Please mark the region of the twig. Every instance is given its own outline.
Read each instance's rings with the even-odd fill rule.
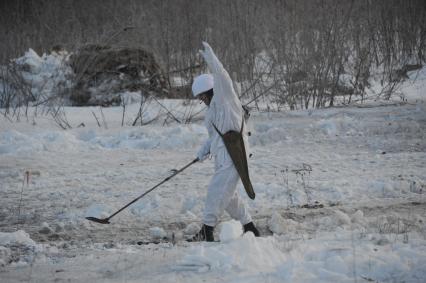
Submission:
[[[181,121],[174,116],[173,113],[172,113],[162,104],[154,97],[152,98],[163,108],[168,112],[166,113],[170,115],[170,117],[171,117],[177,122],[180,124],[181,124]]]
[[[91,111],[96,120],[99,127],[101,127],[101,126],[98,119],[96,115],[93,111]]]
[[[27,171],[25,171],[22,185],[20,194],[20,198],[18,206],[18,221],[21,214],[21,207],[23,195],[24,187],[26,182],[28,187],[29,184],[30,172],[28,169]],[[19,224],[19,221],[18,222]]]
[[[176,70],[172,70],[167,73],[168,74],[178,73],[183,72],[190,70],[201,68],[202,66],[201,64],[197,64],[197,65],[187,67],[182,69]]]
[[[122,104],[123,108],[122,121],[121,125],[123,128],[124,122],[124,120],[126,107],[125,103]]]
[[[4,117],[12,123],[14,122],[9,118],[9,116],[7,114],[6,110],[5,113],[3,115]]]
[[[101,117],[102,115],[103,122],[105,129],[109,129],[108,128],[105,117],[102,110],[102,107],[100,107]]]
[[[67,122],[66,117],[64,112],[63,116],[60,114],[63,114],[59,111],[61,111],[61,106],[52,112],[51,113],[52,117],[53,117],[55,122],[63,129],[66,130],[67,128],[71,129],[72,128],[70,124]]]
[[[263,92],[256,96],[254,98],[244,105],[245,106],[246,106],[257,100],[259,98],[264,95],[270,90],[274,87],[279,83],[279,81],[275,81],[272,85],[265,90]]]

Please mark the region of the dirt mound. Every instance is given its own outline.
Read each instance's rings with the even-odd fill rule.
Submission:
[[[141,91],[146,95],[154,93],[162,95],[168,92],[168,87],[162,71],[160,67],[155,60],[153,54],[138,48],[114,48],[109,46],[91,45],[87,45],[82,48],[72,55],[70,59],[71,66],[76,76],[76,82],[70,98],[73,104],[78,106],[91,105],[117,105],[121,102],[121,98],[117,93],[128,91]]]

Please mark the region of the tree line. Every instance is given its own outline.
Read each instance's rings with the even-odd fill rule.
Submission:
[[[86,44],[140,47],[154,53],[167,76],[179,75],[189,81],[206,68],[197,54],[202,40],[209,41],[235,81],[242,82],[239,93],[250,101],[266,94],[280,107],[287,106],[292,109],[334,105],[337,99],[349,103],[356,98],[362,100],[373,78],[380,81],[383,87],[379,95],[389,98],[398,82],[406,75],[407,71],[418,68],[425,62],[426,28],[426,2],[422,0],[274,0],[143,0],[94,0],[90,1],[78,0],[8,0],[0,3],[0,29],[3,39],[0,43],[0,63],[5,64],[12,58],[20,57],[30,47],[39,53],[48,52],[54,45],[60,45],[70,52]]]

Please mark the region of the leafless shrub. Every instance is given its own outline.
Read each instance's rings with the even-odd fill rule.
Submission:
[[[150,119],[146,120],[144,120],[144,114],[147,110],[148,106],[151,102],[152,98],[152,96],[145,96],[141,91],[141,97],[139,109],[138,113],[132,124],[132,126],[135,126],[139,124],[141,126],[143,126],[151,123],[157,120],[158,120],[160,115],[158,114],[154,117]]]
[[[50,47],[59,43],[69,51],[88,44],[107,44],[116,47],[141,47],[153,53],[159,58],[170,88],[172,76],[179,76],[190,84],[194,76],[203,71],[202,61],[196,54],[202,40],[208,41],[214,48],[234,80],[242,83],[240,94],[248,100],[258,97],[253,103],[256,108],[260,100],[266,97],[275,104],[277,109],[287,107],[291,109],[327,107],[340,103],[349,104],[355,100],[362,101],[373,78],[378,79],[374,71],[380,70],[384,88],[382,98],[391,98],[399,82],[394,80],[405,76],[401,73],[406,65],[423,65],[425,61],[426,31],[426,8],[423,0],[358,1],[320,0],[248,1],[204,0],[195,2],[188,0],[169,1],[165,0],[130,1],[124,5],[118,0],[73,1],[69,0],[54,2],[46,0],[34,1],[15,0],[1,2],[0,32],[8,37],[0,47],[0,63],[6,64],[10,58],[16,58],[30,47],[40,53],[49,51]],[[263,66],[259,60],[260,56],[265,61]]]
[[[36,100],[35,96],[32,92],[32,87],[29,83],[24,80],[22,73],[18,66],[14,64],[10,64],[1,68],[0,81],[2,88],[0,91],[0,108],[3,108],[5,112],[4,115],[10,115],[18,120],[20,119],[21,107],[24,106],[25,108],[25,113],[27,113],[29,103]]]

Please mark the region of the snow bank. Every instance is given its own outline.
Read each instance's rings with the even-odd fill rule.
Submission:
[[[426,89],[426,66],[417,71],[408,72],[409,80],[404,81],[400,87],[403,96],[408,102],[425,101],[426,99],[425,91]]]
[[[257,238],[251,233],[246,233],[243,236],[225,243],[204,243],[198,244],[192,248],[190,252],[174,267],[174,270],[188,270],[200,272],[215,271],[227,271],[234,269],[251,273],[270,272],[279,266],[282,262],[286,260],[285,254],[277,248],[278,244],[273,237],[263,238]]]
[[[271,231],[275,234],[282,235],[280,234],[285,234],[291,231],[297,231],[300,227],[301,229],[301,224],[291,219],[288,219],[281,216],[278,212],[274,212],[272,216],[269,221],[268,226]]]
[[[383,235],[371,235],[366,239],[358,238],[360,231],[353,231],[336,234],[334,240],[323,236],[312,239],[301,241],[295,241],[284,236],[278,237],[255,238],[251,233],[249,233],[225,243],[204,243],[194,246],[173,269],[177,271],[194,271],[199,273],[220,274],[227,274],[233,278],[233,282],[353,282],[355,277],[366,281],[393,282],[405,281],[420,282],[416,280],[426,277],[426,249],[415,241],[411,243],[392,243],[388,241],[380,246],[375,243],[374,239],[384,237]],[[233,223],[228,223],[229,227],[233,227]]]
[[[74,74],[71,68],[67,62],[69,58],[69,54],[65,51],[56,53],[55,51],[50,54],[44,54],[40,57],[34,50],[30,49],[22,57],[15,59],[15,63],[22,68],[22,75],[26,83],[31,86],[31,93],[37,98],[43,97],[46,98],[57,93],[59,87],[64,88],[69,88],[71,85],[70,77]]]
[[[243,232],[241,224],[238,221],[232,220],[222,224],[220,235],[220,241],[225,243],[236,239],[241,236]]]
[[[109,131],[92,129],[86,130],[77,129],[69,131],[56,131],[42,130],[37,133],[28,133],[10,129],[0,133],[0,155],[5,154],[22,154],[46,151],[50,151],[55,152],[65,150],[70,150],[85,151],[91,148],[118,149],[138,149],[142,150],[155,149],[173,149],[192,148],[200,144],[207,134],[203,126],[197,125],[186,125],[159,129],[154,127],[147,127],[131,129],[126,129],[122,131]]]
[[[350,233],[343,233],[338,235],[335,239],[323,238],[312,239],[302,243],[298,243],[294,245],[288,245],[288,256],[287,261],[280,265],[276,270],[275,278],[279,278],[291,282],[353,282],[355,277],[368,281],[381,282],[417,282],[421,278],[425,278],[426,272],[424,260],[426,259],[425,248],[417,244],[391,243],[381,246],[376,245],[368,239],[364,240],[358,238],[359,231],[353,231]],[[341,243],[353,241],[352,247]]]
[[[163,228],[159,227],[151,227],[149,230],[150,233],[152,238],[156,239],[160,239],[166,237],[167,235],[166,231]]]
[[[35,247],[37,245],[36,244],[25,231],[21,230],[18,230],[18,231],[10,233],[6,233],[0,232],[0,246],[23,245]]]
[[[22,154],[44,151],[59,151],[76,149],[82,145],[76,137],[69,132],[61,131],[63,132],[51,131],[41,131],[38,133],[26,133],[13,130],[6,130],[0,134],[0,154],[15,154],[19,153]]]
[[[350,137],[369,138],[371,143],[383,144],[383,140],[375,140],[376,137],[381,139],[383,135],[406,135],[417,132],[422,131],[424,127],[421,123],[417,122],[423,120],[426,107],[425,103],[418,103],[415,107],[409,106],[402,108],[399,106],[395,106],[364,108],[342,108],[322,109],[314,111],[308,110],[284,113],[276,113],[274,119],[268,119],[268,114],[260,113],[262,119],[250,124],[252,135],[249,140],[251,146],[262,146],[281,143],[290,145],[303,139],[319,141],[327,139],[332,139],[337,140]],[[290,123],[286,120],[299,120],[299,123]],[[407,119],[413,119],[412,123],[406,123]],[[379,112],[382,117],[378,120],[377,116]]]
[[[88,134],[82,134],[81,139],[91,144],[110,149],[115,148],[140,149],[168,149],[191,148],[200,143],[200,137],[204,135],[205,129],[198,125],[192,125],[190,126],[177,126],[160,129],[153,127],[149,127],[127,130],[109,135],[96,135],[93,131]]]
[[[41,245],[36,244],[30,237],[29,234],[22,230],[17,230],[19,231],[8,233],[0,232],[0,266],[4,266],[13,263],[19,265],[24,265],[33,260],[34,254],[41,251],[42,249]]]

